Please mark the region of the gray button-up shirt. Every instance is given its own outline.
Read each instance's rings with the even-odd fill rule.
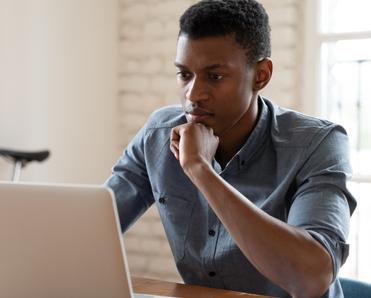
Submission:
[[[230,161],[223,170],[214,159],[213,166],[216,172],[257,206],[272,216],[294,226],[304,228],[327,249],[333,259],[334,277],[348,256],[348,246],[346,242],[349,226],[349,218],[356,205],[355,200],[346,188],[346,182],[351,172],[348,156],[348,140],[343,128],[330,122],[306,116],[296,112],[278,107],[266,99],[259,97],[259,118],[255,127],[243,147]],[[282,297],[290,297],[287,293],[260,274],[242,253],[208,204],[205,198],[184,173],[179,163],[169,149],[170,133],[172,128],[187,121],[180,106],[173,106],[161,109],[155,112],[129,145],[113,169],[113,173],[106,183],[115,192],[122,230],[124,231],[154,203],[157,207],[180,274],[186,283]],[[339,282],[335,279],[325,297],[343,297]]]

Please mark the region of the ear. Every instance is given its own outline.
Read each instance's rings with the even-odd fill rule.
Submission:
[[[253,90],[255,91],[259,91],[263,89],[269,82],[271,78],[273,69],[273,64],[271,59],[270,58],[266,58],[262,60],[258,62],[257,61],[256,67],[255,80],[253,86]]]

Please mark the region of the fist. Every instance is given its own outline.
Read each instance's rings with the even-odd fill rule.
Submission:
[[[187,123],[173,128],[171,132],[170,149],[174,155],[179,161],[183,169],[190,167],[200,162],[211,163],[215,155],[219,142],[219,138],[214,135],[213,129],[206,126],[200,123]]]

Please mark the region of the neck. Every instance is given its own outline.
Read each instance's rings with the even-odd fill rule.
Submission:
[[[255,98],[249,109],[231,128],[227,130],[219,136],[219,145],[215,157],[219,164],[224,168],[226,165],[233,157],[242,147],[244,145],[255,126],[258,119],[259,111],[257,98]],[[230,132],[233,131],[233,133]]]

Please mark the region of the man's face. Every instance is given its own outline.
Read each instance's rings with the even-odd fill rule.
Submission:
[[[198,122],[212,128],[215,134],[220,137],[225,134],[242,133],[245,126],[255,122],[257,113],[256,91],[253,91],[253,86],[255,71],[254,66],[247,66],[247,59],[245,51],[235,40],[233,36],[209,37],[193,39],[181,34],[178,40],[175,64],[177,68],[177,80],[180,87],[180,95],[182,106],[185,111],[188,122]]]

